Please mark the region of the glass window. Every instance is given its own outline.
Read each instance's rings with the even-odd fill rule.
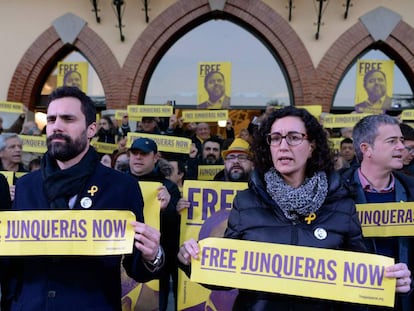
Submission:
[[[245,29],[231,22],[223,20],[211,20],[191,30],[176,42],[161,59],[153,73],[146,92],[145,104],[163,104],[170,100],[174,100],[177,107],[182,108],[189,107],[194,108],[197,104],[198,80],[198,63],[203,62],[231,62],[231,108],[256,108],[265,107],[268,102],[290,105],[290,97],[285,77],[275,57],[261,41]]]
[[[357,62],[356,62],[345,75],[338,88],[333,102],[332,111],[353,111],[355,104],[356,76],[357,71]],[[395,63],[394,68],[393,92],[392,97],[392,109],[399,110],[407,108],[413,109],[414,107],[413,93],[405,77],[397,65]],[[381,51],[377,50],[371,50],[359,58],[363,60],[391,60],[388,56]]]

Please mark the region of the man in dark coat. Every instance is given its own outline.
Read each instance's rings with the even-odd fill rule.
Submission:
[[[141,282],[147,281],[154,278],[162,265],[163,253],[159,245],[160,233],[155,229],[143,224],[143,200],[139,187],[134,179],[101,165],[97,154],[90,145],[90,140],[96,133],[96,111],[93,101],[76,87],[60,87],[51,94],[47,110],[47,151],[42,160],[41,170],[26,175],[19,179],[16,186],[16,194],[12,210],[79,210],[86,209],[99,211],[116,209],[133,211],[137,219],[130,224],[135,231],[133,253],[125,255],[122,263],[129,276]],[[121,284],[120,273],[121,255],[101,256],[91,256],[63,255],[61,256],[21,256],[3,260],[1,270],[2,310],[106,310],[117,311],[121,310]]]

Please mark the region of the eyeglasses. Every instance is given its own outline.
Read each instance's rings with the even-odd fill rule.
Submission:
[[[411,154],[409,155],[414,155],[414,147],[405,146],[405,149]]]
[[[248,155],[244,154],[231,154],[229,155],[224,159],[227,161],[233,161],[237,159],[240,162],[244,162],[251,159],[250,158]]]
[[[308,138],[306,134],[301,133],[292,131],[294,132],[289,132],[284,136],[277,132],[268,134],[267,135],[266,140],[267,138],[267,143],[272,146],[279,146],[284,138],[285,139],[286,139],[287,144],[291,146],[293,146],[300,145],[303,141],[304,140]]]

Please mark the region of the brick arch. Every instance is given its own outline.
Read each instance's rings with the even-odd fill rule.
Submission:
[[[409,25],[402,21],[399,22],[385,41],[375,42],[361,20],[340,36],[327,52],[321,61],[317,68],[317,79],[319,87],[316,91],[316,101],[322,105],[323,111],[329,112],[334,99],[335,93],[348,69],[354,62],[356,58],[365,51],[374,47],[381,50],[390,57],[394,59],[406,78],[412,90],[414,90],[414,43],[411,39],[414,35],[414,29]]]
[[[261,1],[256,2],[252,6],[250,1],[240,0],[227,0],[223,10],[211,12],[208,0],[179,0],[152,21],[134,44],[123,66],[125,95],[121,100],[124,105],[143,102],[147,85],[154,69],[165,51],[181,36],[203,22],[219,17],[225,19],[236,22],[243,26],[249,26],[250,30],[259,35],[271,51],[279,56],[279,63],[286,73],[288,85],[290,85],[294,104],[299,105],[313,103],[313,97],[312,86],[314,82],[315,70],[308,52],[300,39],[285,19]]]
[[[112,52],[103,40],[93,31],[86,25],[80,32],[73,44],[64,44],[53,26],[50,27],[42,33],[28,49],[17,66],[15,71],[12,77],[7,96],[7,101],[21,102],[30,108],[34,108],[35,102],[40,91],[49,74],[59,60],[70,52],[76,50],[83,54],[94,68],[100,78],[106,97],[107,104],[110,105],[117,101],[116,95],[119,91],[119,87],[116,83],[121,75],[120,66]]]

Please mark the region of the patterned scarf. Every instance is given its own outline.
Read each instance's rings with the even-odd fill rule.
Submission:
[[[69,207],[68,203],[70,198],[78,194],[84,187],[86,182],[95,170],[99,160],[97,153],[91,146],[88,151],[79,163],[67,169],[61,170],[58,166],[55,159],[51,158],[48,152],[44,155],[41,164],[44,186],[44,190],[50,205],[50,209],[68,209]]]
[[[327,177],[325,172],[318,172],[310,178],[306,178],[303,184],[297,188],[294,188],[286,184],[275,168],[271,168],[268,172],[265,173],[266,189],[269,194],[283,212],[286,218],[293,221],[297,220],[301,217],[309,215],[309,214],[317,211],[322,205],[325,200],[328,190],[328,184]]]

